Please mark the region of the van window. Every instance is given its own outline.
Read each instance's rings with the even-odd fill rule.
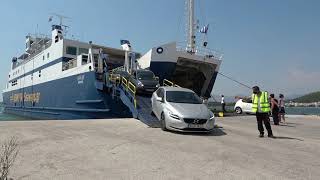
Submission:
[[[68,46],[67,45],[66,53],[69,55],[77,55],[77,48],[76,47]]]

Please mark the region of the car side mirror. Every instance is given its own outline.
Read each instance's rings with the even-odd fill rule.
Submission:
[[[202,101],[202,105],[203,104],[207,105],[208,104],[208,100],[207,99],[203,99]]]
[[[161,97],[156,97],[156,100],[162,102],[163,102],[163,98]]]

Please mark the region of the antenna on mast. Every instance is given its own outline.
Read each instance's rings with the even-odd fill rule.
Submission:
[[[67,30],[68,27],[69,29],[69,26],[63,24],[64,20],[67,19],[72,19],[68,17],[60,14],[55,13],[51,13],[51,17],[50,15],[49,20],[50,23],[53,19],[53,17],[57,17],[59,20],[59,25],[62,27],[64,27],[64,33],[65,37],[68,31]]]

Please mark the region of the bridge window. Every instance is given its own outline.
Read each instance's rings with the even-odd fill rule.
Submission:
[[[83,54],[88,54],[89,53],[89,49],[85,48],[79,48],[79,50],[78,55]]]
[[[77,48],[76,47],[68,46],[67,45],[66,53],[69,55],[77,55]]]

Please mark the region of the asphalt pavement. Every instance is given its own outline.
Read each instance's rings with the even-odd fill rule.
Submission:
[[[221,128],[216,128],[212,134],[162,132],[159,128],[151,128],[135,119],[80,120],[66,121],[0,121],[0,140],[2,141],[16,135],[20,143],[18,156],[11,172],[11,178],[20,180],[27,179],[37,180],[50,179],[75,179],[79,180],[86,179],[148,179],[221,179],[225,180],[232,179],[295,179],[299,180],[304,179],[320,180],[320,117],[299,116],[287,118],[288,124],[281,126],[272,126],[276,138],[259,138],[254,116],[238,116],[234,117],[217,118],[217,125]]]

